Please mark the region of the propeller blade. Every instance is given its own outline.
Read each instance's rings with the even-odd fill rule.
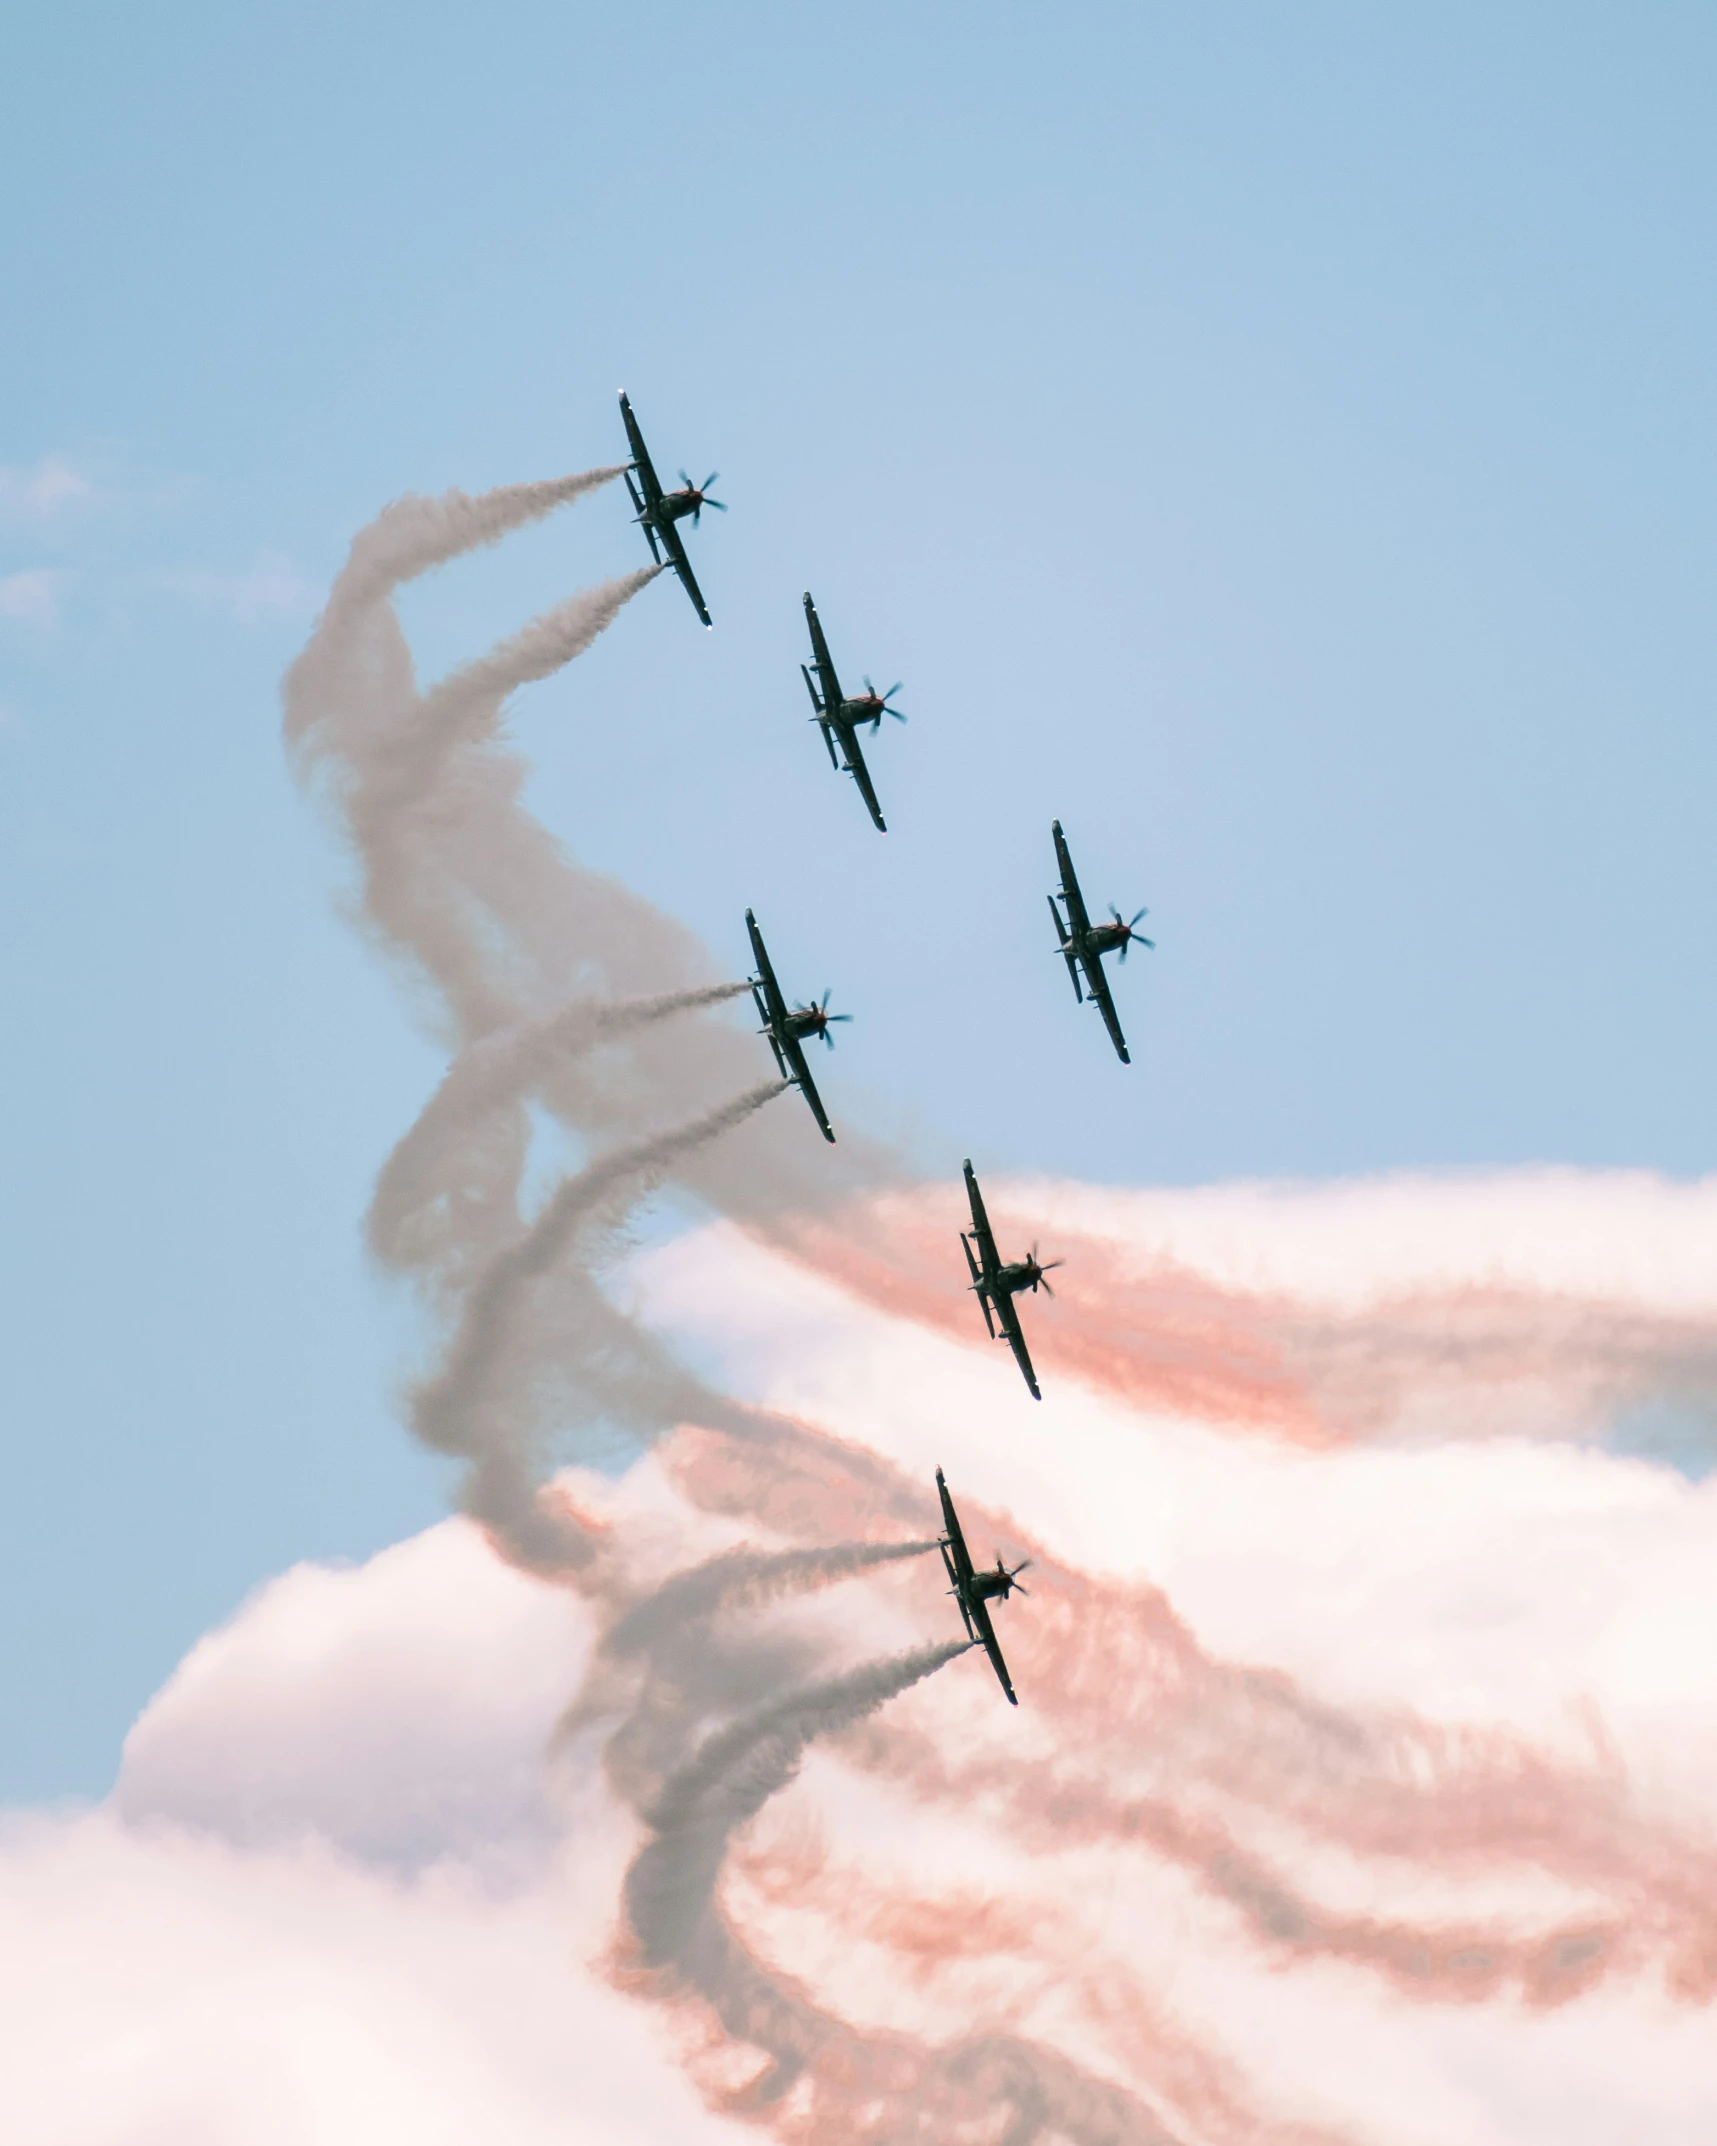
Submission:
[[[885,702],[892,699],[893,695],[902,689],[903,681],[897,680],[882,697]]]
[[[831,1015],[826,1015],[826,1020],[830,1023],[851,1022],[854,1017],[850,1015]]]
[[[908,720],[907,714],[894,707],[887,707],[887,713],[895,719],[905,724]]]
[[[818,1003],[818,1010],[826,1013],[827,1006],[832,995],[832,987],[826,987],[821,999]]]
[[[818,1032],[821,1040],[825,1047],[831,1050],[834,1048],[834,1040],[825,1026]]]
[[[719,480],[719,471],[712,471],[699,489],[707,493],[709,487]]]
[[[682,467],[677,471],[686,490],[691,491],[697,489],[693,485],[686,470]]]
[[[1130,922],[1128,926],[1129,930],[1136,926],[1140,919],[1145,915],[1149,913],[1147,907],[1141,907]]]
[[[703,504],[716,511],[729,511],[726,504],[706,497]]]

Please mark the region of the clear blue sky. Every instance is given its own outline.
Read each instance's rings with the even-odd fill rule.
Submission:
[[[615,388],[629,386],[664,467],[720,468],[731,512],[698,533],[711,636],[670,586],[647,590],[593,654],[517,708],[545,818],[741,963],[743,908],[756,906],[789,980],[852,1009],[829,1098],[942,1168],[962,1155],[1132,1181],[1555,1161],[1706,1170],[1717,1130],[1713,847],[1713,14],[1696,6],[461,7],[419,5],[29,7],[13,13],[0,89],[0,465],[0,951],[10,1035],[1,1126],[8,1486],[0,1518],[0,1796],[99,1791],[131,1715],[192,1638],[293,1557],[362,1553],[438,1513],[442,1488],[388,1412],[406,1330],[360,1261],[356,1227],[374,1170],[439,1070],[390,983],[336,918],[340,860],[289,782],[278,745],[278,681],[353,530],[392,494],[545,475],[618,456]],[[412,592],[407,619],[431,669],[642,555],[617,492]],[[1121,998],[1137,1064],[1116,1067],[1050,954],[1050,815],[1064,819],[1095,902],[1150,903],[1159,950],[1130,963]],[[810,587],[844,666],[907,686],[873,761],[893,832],[877,839],[802,720],[800,590]]]

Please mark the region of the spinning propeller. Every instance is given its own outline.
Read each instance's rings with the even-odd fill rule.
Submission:
[[[1111,904],[1111,915],[1121,935],[1119,942],[1121,964],[1125,963],[1131,942],[1136,938],[1141,943],[1154,950],[1154,942],[1133,929],[1142,917],[1149,912],[1143,906],[1130,921],[1123,921],[1117,908]]]
[[[1041,1285],[1045,1293],[1053,1298],[1055,1293],[1047,1280],[1047,1273],[1065,1263],[1059,1259],[1045,1264],[1040,1261],[1038,1255],[1038,1246],[1035,1241],[1028,1256],[1028,1265],[1032,1273],[1031,1288],[1035,1291]]]
[[[868,699],[876,704],[877,712],[871,719],[874,728],[879,725],[881,713],[885,711],[895,719],[905,723],[908,719],[904,713],[890,705],[893,696],[901,689],[903,682],[898,680],[884,694],[878,694],[870,677],[866,674],[864,682]]]
[[[998,1549],[996,1555],[996,1568],[1004,1582],[1003,1594],[1015,1590],[1028,1597],[1030,1593],[1017,1578],[1018,1574],[1031,1567],[1033,1561],[1028,1558],[1013,1568],[1006,1567],[1002,1554]]]
[[[827,1010],[832,991],[832,987],[826,988],[821,1001],[813,1001],[810,1010],[817,1018],[815,1030],[827,1048],[834,1049],[834,1040],[828,1032],[830,1025],[837,1022],[849,1022],[854,1018],[850,1015],[830,1015]]]
[[[708,496],[709,487],[719,479],[719,472],[711,472],[701,486],[694,485],[683,467],[679,472],[686,492],[694,502],[692,518],[695,527],[699,525],[702,508],[706,505],[717,511],[727,511],[726,505]]]

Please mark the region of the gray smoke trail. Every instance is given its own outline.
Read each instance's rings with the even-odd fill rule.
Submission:
[[[623,1886],[628,1921],[644,1964],[656,1967],[683,1960],[707,1915],[729,1836],[792,1780],[811,1741],[847,1728],[967,1650],[962,1640],[878,1660],[844,1675],[789,1692],[710,1736],[687,1763],[671,1776],[644,1815],[654,1834],[634,1859]]]
[[[483,1120],[534,1095],[566,1062],[602,1044],[678,1014],[719,1004],[746,993],[747,985],[732,982],[631,1000],[579,999],[546,1019],[482,1038],[452,1062],[442,1082],[380,1171],[365,1226],[372,1251],[386,1265],[427,1269],[469,1241],[464,1215],[474,1197],[491,1217],[501,1209],[497,1195],[517,1181],[518,1128],[501,1130],[512,1165],[503,1186],[491,1170],[470,1171],[470,1162],[480,1160]]]
[[[608,1649],[617,1655],[652,1648],[676,1626],[729,1609],[750,1608],[833,1583],[864,1570],[923,1555],[938,1547],[937,1538],[895,1543],[847,1543],[767,1554],[738,1548],[674,1576],[621,1617],[608,1637]]]
[[[783,1091],[779,1081],[759,1086],[692,1121],[605,1155],[562,1183],[521,1238],[497,1255],[471,1288],[444,1366],[412,1396],[412,1421],[419,1437],[438,1450],[467,1457],[475,1463],[466,1491],[467,1508],[501,1530],[508,1543],[536,1510],[536,1484],[529,1457],[537,1385],[547,1367],[541,1353],[526,1349],[510,1352],[523,1299],[563,1260],[580,1228],[613,1220],[660,1179],[680,1154],[731,1129]],[[661,1396],[663,1410],[671,1410],[678,1388],[668,1385]],[[596,1339],[592,1333],[571,1334],[574,1351]],[[541,1563],[540,1548],[531,1550],[530,1563]]]

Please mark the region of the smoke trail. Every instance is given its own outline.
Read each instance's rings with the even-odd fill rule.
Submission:
[[[848,1727],[966,1651],[970,1642],[952,1642],[875,1661],[842,1676],[789,1693],[711,1736],[669,1780],[644,1816],[654,1835],[634,1859],[623,1886],[627,1918],[642,1961],[649,1967],[687,1963],[706,1918],[729,1837],[795,1776],[810,1741]]]
[[[443,1369],[413,1395],[412,1420],[418,1435],[437,1450],[466,1456],[478,1464],[470,1481],[478,1501],[467,1508],[508,1530],[527,1518],[515,1502],[530,1473],[521,1465],[531,1430],[536,1364],[504,1360],[520,1300],[562,1260],[579,1228],[608,1219],[656,1184],[679,1155],[730,1130],[784,1090],[779,1080],[753,1089],[693,1121],[597,1159],[558,1187],[530,1228],[473,1284]],[[540,1562],[540,1544],[531,1551],[531,1562]]]
[[[376,604],[398,585],[460,555],[495,542],[619,476],[625,465],[611,465],[554,479],[495,488],[474,497],[454,488],[433,499],[410,493],[391,504],[354,539],[348,565],[336,586],[342,600],[355,608]]]
[[[937,1538],[891,1543],[848,1543],[768,1554],[742,1549],[726,1552],[672,1578],[619,1619],[606,1643],[612,1653],[625,1654],[653,1647],[677,1626],[728,1609],[758,1607],[797,1592],[817,1588],[883,1564],[915,1558],[937,1548]]]
[[[547,678],[589,647],[629,600],[663,570],[652,565],[577,594],[544,613],[482,657],[452,673],[424,696],[408,749],[402,747],[389,767],[389,801],[395,811],[416,797],[433,779],[439,763],[457,746],[481,746],[494,736],[506,697],[524,685]]]
[[[468,1201],[473,1187],[460,1150],[479,1137],[485,1117],[534,1095],[561,1065],[604,1042],[681,1013],[714,1006],[746,993],[746,984],[710,985],[631,1001],[579,1000],[541,1021],[481,1039],[452,1063],[438,1088],[379,1173],[365,1227],[373,1252],[385,1264],[423,1269],[459,1246],[463,1233],[456,1217],[442,1214],[442,1231],[432,1237],[427,1211],[456,1197]]]

